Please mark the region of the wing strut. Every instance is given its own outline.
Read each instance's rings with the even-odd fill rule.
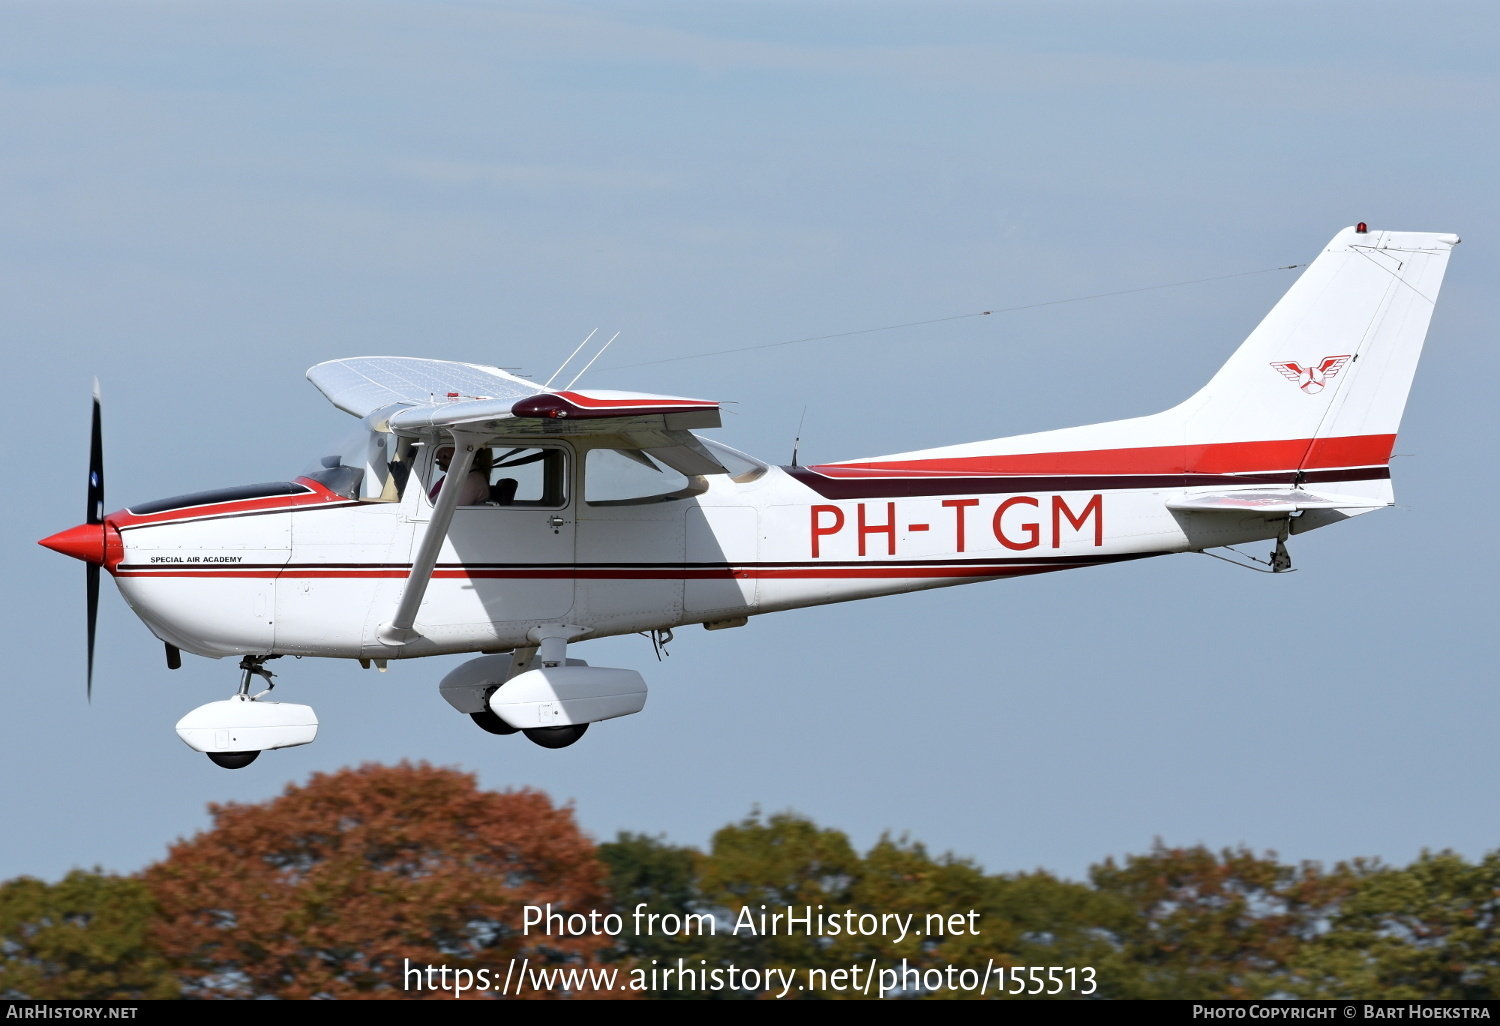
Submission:
[[[420,635],[414,628],[415,618],[432,575],[442,544],[446,538],[463,484],[466,479],[482,434],[453,430],[454,455],[442,484],[424,535],[414,558],[412,569],[392,620],[378,629],[377,636],[382,643],[393,646],[403,645]]]

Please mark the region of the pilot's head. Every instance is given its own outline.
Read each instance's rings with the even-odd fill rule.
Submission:
[[[475,450],[469,471],[482,473],[487,476],[493,466],[493,451],[487,447],[481,447]],[[438,466],[444,473],[448,470],[455,451],[452,445],[439,448],[436,452],[435,457]]]

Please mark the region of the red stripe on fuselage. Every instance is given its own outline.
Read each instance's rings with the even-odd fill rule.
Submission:
[[[731,570],[522,568],[490,569],[446,569],[434,571],[434,579],[511,579],[642,580],[827,579],[992,578],[1040,573],[1091,566],[1115,559],[1061,559],[1044,563],[911,564],[902,566],[870,565],[756,567]],[[352,580],[409,577],[409,569],[355,569],[303,570],[248,569],[239,571],[220,569],[178,569],[121,569],[115,576],[138,578],[258,579],[279,577]],[[1145,553],[1127,558],[1158,554]]]
[[[1383,465],[1388,462],[1396,437],[1392,434],[1315,439],[1299,439],[1004,455],[811,465],[808,469],[831,478],[988,476],[1225,474]]]

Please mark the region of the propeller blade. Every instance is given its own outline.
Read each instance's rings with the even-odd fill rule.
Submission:
[[[100,581],[100,568],[97,564],[89,563],[86,568],[87,610],[87,697],[90,704],[92,692],[92,674],[94,659],[96,628]]]
[[[104,511],[104,487],[102,441],[102,421],[99,383],[96,377],[93,383],[93,398],[89,468],[87,524],[102,524]],[[99,564],[90,562],[86,568],[87,646],[86,693],[90,705],[92,696],[92,675],[94,659],[100,580]]]
[[[104,494],[101,405],[98,381],[95,377],[93,385],[93,400],[91,442],[89,465],[87,524],[98,524],[103,522],[104,505]]]

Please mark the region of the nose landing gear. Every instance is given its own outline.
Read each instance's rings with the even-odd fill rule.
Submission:
[[[243,673],[239,688],[233,698],[200,706],[182,718],[175,727],[179,737],[191,748],[208,756],[216,765],[228,769],[245,768],[257,759],[261,751],[307,744],[316,738],[318,723],[315,713],[309,706],[264,700],[274,687],[273,674],[264,668],[264,663],[275,656],[247,655],[238,664]],[[250,682],[255,675],[263,678],[269,686],[258,694],[250,695]]]

